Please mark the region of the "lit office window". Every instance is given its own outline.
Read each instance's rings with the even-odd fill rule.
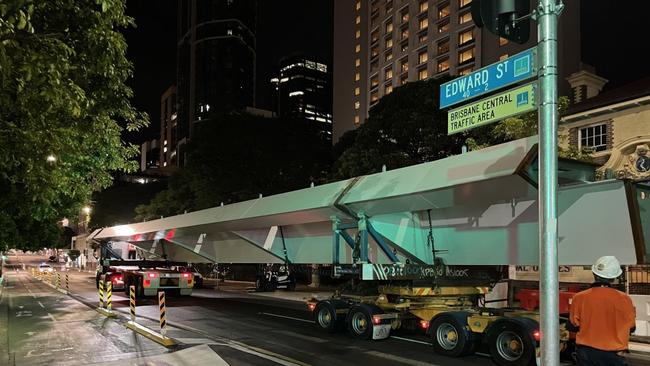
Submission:
[[[358,87],[357,86],[354,90],[354,95],[356,96],[360,95],[360,88]]]
[[[448,19],[443,21],[438,24],[438,33],[440,33],[447,32],[449,29],[449,21]]]
[[[400,85],[405,85],[408,81],[408,74],[407,73],[403,74],[400,78]]]
[[[385,40],[385,48],[388,49],[393,47],[393,39],[391,38],[389,38]]]
[[[450,7],[449,3],[448,3],[438,6],[438,19],[441,19],[446,17],[450,15]]]
[[[355,110],[361,109],[360,108],[360,102],[358,101],[357,100],[354,104],[354,106]]]
[[[360,43],[359,45],[358,43],[355,47],[355,51],[356,53],[360,53],[361,49]]]
[[[389,33],[393,31],[393,25],[392,20],[390,20],[386,23],[385,28],[385,33]]]
[[[459,53],[459,63],[462,63],[470,61],[474,59],[474,51],[475,51],[474,47],[471,48],[466,50]]]
[[[499,59],[501,61],[502,61],[508,58],[509,56],[508,54],[504,54],[500,56]]]
[[[385,90],[384,94],[387,95],[391,93],[392,93],[393,89],[393,88],[392,84],[389,84],[385,85]]]
[[[379,52],[379,47],[375,45],[371,49],[371,57],[373,58],[377,56]]]
[[[370,99],[371,103],[377,102],[379,98],[377,90],[376,90],[371,93],[371,97]]]
[[[394,56],[392,50],[388,50],[385,54],[384,61],[387,62],[391,61],[392,60]]]
[[[418,41],[419,43],[423,43],[427,42],[428,38],[428,32],[425,32],[418,35]]]
[[[459,33],[459,39],[458,41],[459,45],[462,45],[467,43],[473,40],[474,39],[473,34],[473,28]]]
[[[424,50],[419,52],[418,55],[418,64],[420,64],[424,63],[428,61],[428,53],[426,49],[426,47]]]
[[[357,115],[355,115],[354,120],[355,125],[359,125],[360,123],[360,117]]]
[[[419,10],[420,12],[424,12],[428,10],[428,0],[421,0],[419,4]]]
[[[428,71],[426,67],[419,70],[418,71],[418,80],[423,80],[427,78],[428,76]]]
[[[459,8],[461,8],[471,4],[472,0],[459,0]]]
[[[408,49],[408,40],[401,42],[401,50],[402,52],[406,52]]]
[[[439,60],[437,66],[437,72],[440,73],[449,70],[450,65],[449,64],[449,59],[450,58],[446,57]]]
[[[355,22],[356,24],[360,24],[361,22],[361,18],[360,16],[356,16]]]
[[[459,16],[459,24],[464,24],[470,22],[472,19],[471,12],[467,12],[462,14]]]
[[[355,32],[355,38],[358,39],[361,37],[361,32],[362,31],[358,30]]]
[[[429,18],[425,17],[419,20],[419,30],[423,30],[427,28],[428,28],[428,19]]]
[[[445,38],[445,39],[439,41],[437,45],[437,49],[438,55],[441,55],[445,53],[449,52],[450,45],[449,42],[449,38]]]
[[[407,39],[409,35],[409,31],[408,27],[405,27],[401,29],[401,40],[405,40]]]
[[[409,68],[408,57],[407,57],[400,60],[400,68],[401,72],[407,72]]]
[[[376,42],[379,38],[379,32],[380,31],[376,30],[371,33],[371,43],[372,43]]]
[[[378,75],[374,75],[371,79],[371,86],[372,88],[376,87],[379,83],[379,79]]]
[[[359,0],[356,4],[356,10],[360,10],[361,8],[361,3]]]
[[[387,81],[393,78],[393,72],[392,67],[384,70],[384,80]]]
[[[361,63],[361,61],[358,57],[355,61],[355,65],[356,67],[360,67]]]
[[[471,73],[473,71],[473,67],[469,66],[471,67],[466,67],[458,70],[458,74],[461,76],[467,75]]]
[[[409,11],[408,7],[405,7],[405,8],[401,10],[401,19],[403,23],[409,21]]]
[[[499,45],[502,46],[507,45],[509,42],[506,38],[500,37],[499,38]]]
[[[355,81],[359,81],[360,79],[360,73],[356,72],[358,73],[355,73]]]

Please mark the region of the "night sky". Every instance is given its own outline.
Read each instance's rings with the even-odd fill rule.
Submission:
[[[127,0],[127,14],[134,17],[138,28],[126,30],[124,34],[129,46],[127,55],[134,65],[134,78],[129,83],[135,94],[132,104],[149,114],[151,123],[145,131],[126,135],[128,141],[139,143],[147,139],[156,138],[159,133],[160,117],[160,95],[171,85],[175,83],[176,73],[176,18],[177,0],[155,0],[157,1]],[[306,1],[302,0],[259,0],[257,39],[257,88],[256,95],[258,107],[267,109],[271,106],[269,80],[277,73],[278,61],[293,52],[300,52],[332,66],[332,36],[333,0]]]

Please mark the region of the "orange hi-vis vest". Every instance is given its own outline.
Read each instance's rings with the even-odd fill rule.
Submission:
[[[576,341],[577,344],[605,351],[622,351],[628,349],[630,330],[634,328],[636,313],[630,297],[626,294],[610,287],[597,285],[577,294],[573,298],[570,310],[570,320],[573,325],[579,328]]]

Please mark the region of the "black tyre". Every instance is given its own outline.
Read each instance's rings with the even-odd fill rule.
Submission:
[[[255,289],[257,292],[261,292],[265,291],[266,285],[264,278],[260,277],[257,277],[255,284]]]
[[[536,351],[536,343],[532,335],[535,329],[535,322],[529,319],[515,319],[497,322],[489,328],[487,336],[490,352],[495,363],[501,366],[528,366],[535,365]]]
[[[377,307],[365,304],[359,304],[351,307],[347,315],[346,322],[349,333],[355,338],[368,340],[373,338],[373,315],[382,313],[382,311]]]
[[[433,341],[433,346],[436,353],[447,356],[454,357],[464,356],[473,352],[475,347],[475,342],[474,337],[467,324],[467,313],[444,313],[433,318],[429,330],[430,335]]]
[[[345,324],[345,317],[337,314],[337,308],[341,308],[341,304],[327,300],[318,302],[313,312],[314,320],[318,329],[325,332],[332,333],[342,330]]]

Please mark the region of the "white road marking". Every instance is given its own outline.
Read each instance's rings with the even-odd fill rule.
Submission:
[[[419,361],[394,355],[381,352],[377,351],[367,351],[363,353],[382,358],[410,365],[417,366],[440,366],[440,365],[432,363]]]
[[[432,345],[432,343],[406,338],[395,336],[390,336],[390,338],[398,339],[399,340],[411,342],[415,343],[422,344],[430,346]]]
[[[36,302],[38,303],[40,307],[45,308],[45,307],[40,301]]]
[[[277,333],[285,335],[291,337],[306,340],[311,342],[320,343],[326,343],[329,341],[319,338],[315,337],[307,336],[290,331],[282,330],[272,330],[273,333]]]
[[[56,320],[52,314],[48,313],[47,315],[49,316],[52,321],[56,322]]]
[[[276,314],[261,312],[257,314],[271,316],[276,317],[289,319],[303,322],[310,323],[316,323],[314,322],[315,321],[298,318],[287,316]]]

